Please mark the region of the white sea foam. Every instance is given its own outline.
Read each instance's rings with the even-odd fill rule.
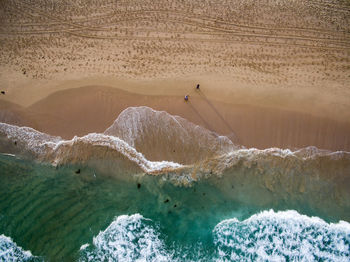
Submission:
[[[93,242],[91,246],[83,245],[81,248],[81,261],[170,261],[170,256],[166,253],[164,244],[160,239],[156,229],[152,226],[151,221],[138,214],[135,214],[130,216],[124,215],[117,217],[105,230],[100,232],[97,236],[93,238]]]
[[[137,150],[141,152],[150,160],[166,160],[173,161],[184,164],[191,164],[211,157],[229,152],[240,147],[233,144],[231,140],[225,136],[221,136],[200,126],[196,125],[181,117],[171,115],[164,111],[157,111],[143,105],[142,107],[130,107],[124,110],[110,127],[105,132],[105,134],[119,137]]]
[[[80,247],[80,251],[82,251],[86,249],[88,246],[89,248],[89,244],[85,244]]]
[[[8,262],[15,261],[26,261],[32,258],[33,258],[33,256],[30,251],[26,251],[21,248],[21,247],[17,246],[15,242],[10,238],[4,235],[0,235],[0,261]]]
[[[218,261],[236,260],[243,261],[340,261],[349,261],[350,257],[350,224],[346,222],[342,221],[336,224],[329,224],[319,218],[302,215],[295,211],[291,211],[275,212],[271,210],[254,215],[248,219],[241,222],[236,219],[225,220],[218,224],[213,231],[214,235],[215,243],[218,249]]]
[[[0,123],[0,134],[8,140],[14,149],[21,147],[20,151],[30,152],[36,158],[51,162],[55,165],[63,163],[68,159],[70,160],[79,159],[87,161],[89,156],[94,155],[94,152],[88,152],[102,146],[107,150],[118,152],[139,166],[144,172],[151,173],[158,173],[170,169],[174,169],[182,167],[182,165],[168,161],[149,161],[142,155],[144,154],[138,152],[124,141],[117,137],[94,133],[81,137],[75,137],[71,140],[64,140],[59,137],[53,137],[30,128],[26,127],[18,127],[3,123]],[[81,150],[75,150],[80,145],[90,146],[90,148],[83,147]]]
[[[32,128],[26,127],[20,127],[7,124],[3,123],[0,123],[0,134],[6,135],[8,140],[18,143],[23,146],[28,150],[33,151],[38,154],[46,153],[47,149],[53,147],[55,143],[61,140],[61,138],[52,136],[38,131]]]
[[[317,148],[313,146],[309,146],[304,148],[293,151],[289,149],[273,148],[262,149],[250,148],[248,149],[244,148],[232,151],[227,154],[223,155],[228,158],[241,157],[251,158],[251,159],[259,157],[269,156],[273,156],[281,158],[294,157],[302,160],[306,160],[317,157],[322,156],[336,156],[334,157],[345,155],[349,155],[350,152],[342,151],[338,151],[334,152],[326,150],[322,150]]]
[[[15,154],[5,153],[0,153],[1,154],[6,156],[15,157],[17,156]]]
[[[350,161],[350,152],[342,151],[333,152],[326,150],[317,149],[316,147],[310,146],[294,151],[289,149],[271,148],[260,150],[261,149],[251,148],[248,149],[244,148],[238,149],[207,160],[201,163],[200,170],[207,173],[209,170],[216,174],[222,174],[225,170],[242,163],[248,168],[254,165],[261,167],[268,163],[277,167],[281,167],[288,163],[300,163],[308,161],[310,164],[312,160],[319,159],[324,157],[331,161],[344,160],[348,162]]]
[[[82,137],[75,137],[71,140],[65,140],[61,138],[48,135],[27,127],[18,127],[0,122],[0,151],[7,153],[25,154],[30,153],[34,158],[52,163],[56,165],[68,163],[81,163],[92,159],[104,159],[106,155],[125,161],[129,161],[139,168],[141,172],[156,174],[175,171],[184,177],[195,180],[200,177],[211,173],[222,174],[225,170],[242,162],[248,167],[252,164],[267,161],[278,164],[278,160],[285,159],[303,161],[325,156],[335,160],[345,158],[350,161],[350,152],[332,152],[318,149],[314,147],[309,147],[294,151],[287,149],[272,148],[261,150],[253,148],[247,149],[234,145],[227,137],[219,136],[212,132],[189,122],[185,119],[146,107],[133,107],[124,110],[110,128],[103,134],[92,133]],[[178,163],[187,163],[185,166]]]
[[[160,238],[158,229],[154,226],[152,221],[138,214],[129,216],[123,215],[118,217],[103,231],[93,238],[92,244],[82,245],[80,249],[81,255],[79,260],[84,261],[181,261],[188,255],[197,257],[194,261],[329,261],[349,261],[350,255],[350,224],[344,221],[335,224],[326,222],[319,218],[302,215],[295,211],[274,212],[270,210],[252,216],[248,219],[241,222],[236,219],[225,220],[216,225],[213,231],[216,253],[209,254],[192,248],[183,247],[183,250],[171,251]],[[186,255],[182,252],[192,252]],[[185,259],[187,261],[193,260]]]
[[[106,149],[113,150],[120,153],[131,161],[135,163],[144,171],[148,173],[160,172],[166,169],[174,169],[182,167],[182,165],[173,162],[165,161],[148,161],[142,154],[138,152],[124,141],[117,137],[101,134],[94,133],[81,137],[75,137],[71,140],[58,142],[53,149],[55,157],[54,163],[56,164],[61,162],[61,154],[57,153],[63,148],[63,153],[65,153],[65,148],[72,148],[76,145],[81,143],[86,144],[90,146],[97,147],[105,147]],[[81,154],[86,154],[86,152],[81,152]]]

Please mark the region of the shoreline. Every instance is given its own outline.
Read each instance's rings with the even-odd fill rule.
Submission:
[[[225,98],[222,93],[202,84],[200,90],[195,89],[195,80],[175,83],[173,82],[164,88],[159,83],[166,80],[159,80],[154,88],[150,88],[151,81],[143,85],[137,85],[137,81],[131,81],[124,86],[122,81],[118,84],[124,89],[108,86],[88,86],[74,87],[74,85],[62,85],[59,90],[45,97],[46,92],[40,93],[43,98],[29,106],[20,106],[10,102],[1,103],[0,110],[2,112],[0,121],[12,124],[29,126],[46,133],[70,139],[76,135],[81,136],[94,132],[102,132],[109,127],[122,111],[131,106],[147,106],[160,111],[165,111],[173,115],[178,115],[196,124],[222,135],[228,136],[233,142],[249,148],[254,147],[260,149],[273,147],[295,149],[311,146],[334,151],[350,151],[350,122],[343,122],[335,119],[313,115],[303,108],[298,108],[301,112],[289,110],[287,105],[284,110],[277,106],[262,106],[257,103],[246,104],[238,98],[228,103],[216,99]],[[182,94],[189,94],[189,101],[185,102]],[[76,82],[77,86],[84,84],[86,80]],[[171,89],[176,84],[181,88]],[[30,87],[26,90],[30,93]]]
[[[350,52],[349,18],[346,14],[350,4],[335,2],[331,4],[326,1],[314,4],[302,0],[290,1],[255,1],[249,0],[230,4],[199,2],[195,1],[175,2],[154,1],[148,2],[116,2],[104,1],[92,2],[82,8],[75,1],[61,2],[44,1],[39,5],[29,5],[24,2],[5,2],[3,16],[4,25],[1,29],[0,72],[0,95],[0,121],[30,126],[44,132],[69,138],[75,135],[84,135],[90,132],[101,132],[113,122],[122,110],[130,106],[146,106],[180,116],[220,134],[227,135],[236,142],[247,147],[267,148],[276,147],[293,149],[308,146],[315,146],[322,149],[350,151]],[[184,104],[184,95],[190,95],[189,103]],[[201,84],[201,91],[196,93],[195,88],[197,84]]]
[[[0,3],[0,153],[0,221],[0,260],[41,260],[66,261],[115,260],[190,261],[235,260],[346,260],[350,257],[350,182],[350,1],[260,0],[113,1],[109,0],[77,1],[5,1]]]
[[[132,93],[139,95],[156,96],[182,96],[194,94],[195,86],[200,83],[201,90],[205,90],[207,96],[218,102],[234,105],[241,104],[292,111],[300,113],[307,113],[317,117],[323,117],[336,120],[342,122],[350,122],[350,103],[346,94],[349,91],[343,86],[339,86],[343,92],[337,92],[330,90],[320,90],[320,87],[307,86],[303,85],[293,85],[286,83],[280,86],[272,85],[257,85],[239,81],[231,76],[215,74],[174,77],[158,78],[126,78],[107,76],[85,76],[82,74],[65,74],[58,78],[40,80],[28,79],[22,75],[12,71],[9,77],[8,83],[4,80],[5,72],[0,72],[0,83],[8,88],[2,88],[7,94],[0,96],[0,99],[24,107],[29,107],[38,102],[49,97],[49,96],[61,91],[81,88],[87,86],[101,86]]]

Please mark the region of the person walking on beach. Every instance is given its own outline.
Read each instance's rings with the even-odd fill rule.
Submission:
[[[197,83],[196,89],[199,90],[200,89],[200,85],[198,84]]]
[[[189,95],[185,95],[184,100],[187,101],[188,101]]]

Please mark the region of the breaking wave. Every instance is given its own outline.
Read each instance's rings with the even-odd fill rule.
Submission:
[[[54,165],[71,164],[84,163],[90,161],[109,159],[113,161],[113,166],[109,169],[115,171],[121,170],[128,171],[133,173],[138,172],[154,173],[165,172],[170,169],[179,168],[183,165],[167,161],[148,161],[142,154],[138,152],[124,141],[117,137],[94,133],[81,137],[75,137],[71,140],[64,140],[59,137],[53,137],[30,128],[13,126],[5,123],[0,123],[0,147],[3,152],[18,154],[31,157],[38,160],[50,162]],[[120,167],[115,170],[114,167]]]
[[[335,152],[309,147],[294,151],[287,149],[272,148],[263,150],[253,149],[247,149],[238,145],[234,145],[231,140],[224,136],[220,136],[199,126],[195,125],[180,117],[171,115],[163,111],[156,111],[147,107],[132,107],[123,111],[112,125],[102,134],[93,133],[82,137],[75,137],[71,140],[66,140],[40,132],[28,127],[18,127],[0,122],[0,148],[3,153],[12,153],[30,157],[42,161],[48,161],[55,165],[71,163],[83,163],[91,160],[108,159],[118,162],[123,166],[148,173],[154,174],[177,170],[191,174],[196,173],[212,173],[219,174],[243,161],[247,167],[260,163],[271,162],[276,166],[281,162],[293,162],[320,159],[326,159],[330,162],[341,160],[349,161],[350,153],[341,151]]]
[[[81,247],[80,261],[183,261],[185,257],[195,257],[194,261],[348,261],[350,254],[350,224],[341,220],[338,224],[329,224],[319,218],[302,215],[295,211],[289,211],[275,212],[271,210],[256,214],[243,221],[232,219],[222,221],[216,225],[212,232],[213,246],[212,252],[208,254],[201,246],[200,242],[194,243],[196,247],[181,246],[181,250],[173,250],[173,247],[167,247],[161,237],[160,231],[153,221],[138,214],[129,216],[123,215],[116,218],[105,230],[100,232],[93,240],[91,244],[86,244]],[[185,259],[187,262],[193,259]]]
[[[252,148],[248,149],[233,144],[227,137],[219,136],[210,131],[195,125],[182,118],[145,107],[132,107],[123,111],[112,125],[102,134],[93,133],[82,137],[75,137],[71,140],[65,140],[61,138],[48,135],[27,127],[21,127],[0,123],[0,150],[5,153],[10,153],[25,156],[57,166],[67,164],[80,164],[96,168],[103,173],[111,175],[118,174],[139,174],[143,173],[161,175],[181,185],[187,185],[202,178],[207,178],[214,175],[228,180],[229,185],[233,180],[236,185],[248,185],[244,190],[252,190],[264,195],[263,201],[271,202],[273,197],[279,197],[283,199],[290,199],[296,202],[301,200],[317,207],[324,205],[330,210],[334,209],[333,202],[349,216],[348,212],[350,196],[349,188],[350,184],[350,179],[348,175],[350,171],[350,153],[342,151],[335,152],[309,147],[294,151],[287,149],[273,148],[262,150]]]
[[[15,242],[12,241],[12,239],[4,235],[0,235],[0,261],[7,261],[5,262],[12,261],[32,261],[36,260],[39,261],[37,258],[32,255],[30,251],[26,251],[21,248],[21,247],[17,246]]]
[[[181,184],[188,184],[201,178],[213,175],[222,176],[233,176],[238,179],[242,173],[241,181],[252,182],[256,180],[269,191],[276,192],[281,189],[289,193],[302,193],[310,191],[316,192],[324,190],[331,195],[331,199],[343,203],[345,199],[350,199],[350,194],[347,189],[350,184],[350,178],[344,174],[350,173],[350,153],[342,151],[335,152],[309,147],[294,151],[287,149],[273,148],[262,150],[252,148],[248,149],[235,145],[226,137],[218,135],[206,129],[193,124],[181,117],[175,116],[146,107],[132,107],[123,111],[112,125],[102,134],[93,133],[82,137],[74,137],[71,141],[45,134],[28,127],[21,127],[0,123],[0,152],[15,154],[50,163],[56,166],[67,164],[82,164],[96,168],[101,171],[112,175],[116,173],[133,174],[141,173],[156,174],[161,174]]]
[[[250,216],[254,213],[272,208],[276,210],[294,209],[303,214],[320,216],[328,221],[348,220],[350,216],[350,153],[342,151],[336,152],[309,147],[296,150],[273,148],[261,150],[253,148],[248,149],[234,143],[227,138],[195,125],[182,118],[145,107],[127,108],[103,134],[94,133],[68,140],[42,133],[29,127],[21,127],[0,123],[0,152],[54,165],[60,171],[59,167],[67,165],[68,177],[83,179],[91,182],[91,190],[97,185],[95,174],[107,174],[119,178],[109,180],[126,187],[134,199],[137,193],[142,211],[132,208],[131,215],[119,216],[103,231],[98,234],[99,227],[90,243],[83,245],[79,253],[81,261],[138,261],[192,261],[252,261],[319,261],[348,261],[350,256],[350,225],[346,222],[328,223],[318,218],[301,215],[295,211],[285,211],[281,212],[267,211]],[[178,229],[166,231],[162,226],[168,228],[176,223],[178,214],[187,219],[179,230],[193,231],[195,236],[204,236],[203,243],[191,239],[177,244],[168,241],[178,242],[178,235],[170,237],[165,232],[172,234]],[[17,246],[7,237],[1,236],[0,260],[7,255],[31,255]],[[206,220],[202,224],[194,220],[219,203],[221,212],[213,212],[210,223]],[[77,166],[85,169],[80,176],[71,175]],[[142,196],[146,191],[151,193],[150,202],[145,202]],[[111,215],[129,213],[124,210]],[[176,221],[165,222],[171,217]],[[107,187],[107,192],[116,189]],[[117,179],[132,178],[126,181]],[[153,220],[143,217],[139,212]],[[153,211],[158,214],[149,216]],[[192,188],[176,186],[192,186]],[[155,208],[148,213],[143,212]],[[194,242],[191,247],[188,242]]]
[[[169,261],[171,256],[166,253],[164,243],[159,238],[159,234],[156,229],[152,226],[151,221],[138,214],[129,216],[125,215],[117,217],[107,228],[107,229],[101,232],[94,238],[91,246],[88,244],[83,245],[80,250],[82,254],[80,261],[160,261]]]
[[[319,218],[302,215],[295,211],[291,211],[275,212],[271,210],[254,215],[248,219],[241,222],[236,219],[232,219],[223,221],[216,226],[214,230],[214,241],[218,251],[219,257],[219,261],[347,261],[350,257],[350,224],[341,220],[338,224],[329,224]]]

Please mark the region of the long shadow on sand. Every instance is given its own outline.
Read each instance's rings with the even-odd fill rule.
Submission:
[[[187,103],[195,113],[201,120],[205,125],[206,128],[210,130],[214,130],[210,124],[202,117],[198,111],[190,101],[187,102]]]
[[[212,103],[207,97],[201,90],[196,90],[196,94],[197,92],[201,97],[210,107],[221,120],[229,131],[229,135],[225,135],[230,138],[234,143],[239,143],[237,136],[236,137],[235,133],[230,125],[224,118]],[[199,115],[198,111],[197,114]],[[203,119],[202,116],[201,119]],[[212,128],[211,130],[213,130]]]

